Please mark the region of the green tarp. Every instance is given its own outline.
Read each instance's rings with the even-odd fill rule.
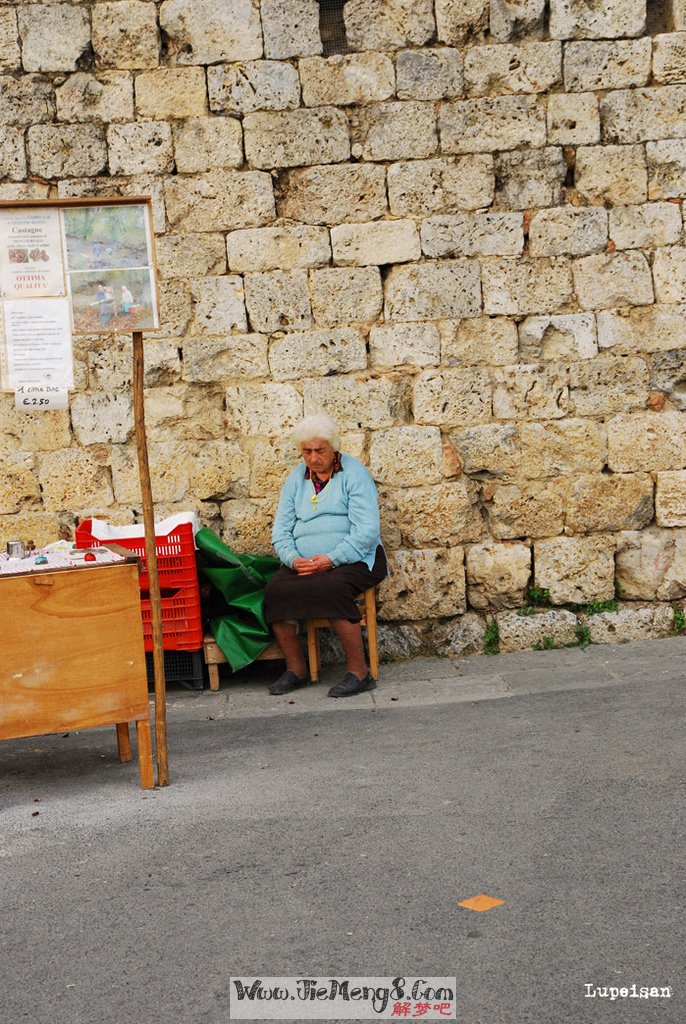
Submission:
[[[275,557],[264,555],[238,554],[225,545],[210,529],[202,528],[195,536],[201,575],[210,582],[224,601],[211,600],[212,613],[210,627],[216,641],[232,670],[237,671],[254,661],[273,641],[273,635],[264,618],[264,586],[281,564]]]

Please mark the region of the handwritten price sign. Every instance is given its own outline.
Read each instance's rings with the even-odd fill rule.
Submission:
[[[66,387],[38,384],[20,385],[15,390],[15,407],[16,411],[31,412],[46,410],[66,409],[68,404],[68,395]]]

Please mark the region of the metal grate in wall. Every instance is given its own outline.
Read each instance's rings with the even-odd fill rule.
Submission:
[[[324,56],[335,54],[345,54],[351,52],[347,42],[343,12],[345,0],[319,0],[319,24]]]
[[[671,31],[672,23],[672,4],[673,0],[648,0],[646,11],[646,28],[647,34],[652,35],[664,33]]]

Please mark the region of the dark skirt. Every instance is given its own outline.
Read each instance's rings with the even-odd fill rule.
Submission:
[[[362,616],[354,598],[368,588],[378,585],[387,575],[386,556],[381,545],[376,550],[375,561],[371,572],[365,562],[344,564],[322,573],[300,576],[294,570],[282,565],[265,586],[265,616],[268,623],[286,620],[301,620],[318,617],[343,619],[353,622],[359,622]]]

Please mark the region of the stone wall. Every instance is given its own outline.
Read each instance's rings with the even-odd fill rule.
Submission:
[[[686,245],[682,201],[686,186],[686,1],[655,5],[633,0],[347,0],[342,10],[349,52],[324,57],[317,0],[190,0],[34,3],[6,0],[0,7],[0,199],[149,194],[153,199],[164,330],[146,340],[146,411],[157,515],[192,507],[237,550],[266,550],[279,484],[296,457],[285,436],[299,416],[323,409],[339,419],[347,450],[368,463],[379,486],[391,576],[380,593],[386,651],[481,649],[496,620],[503,648],[575,641],[583,630],[595,640],[668,633],[686,590]],[[88,514],[122,524],[141,514],[132,426],[130,340],[95,336],[76,340],[76,385],[69,412],[17,416],[11,395],[0,396],[0,534],[48,541]],[[619,591],[621,611],[584,619],[587,603],[612,600]],[[553,608],[540,616],[517,615],[533,598]]]

